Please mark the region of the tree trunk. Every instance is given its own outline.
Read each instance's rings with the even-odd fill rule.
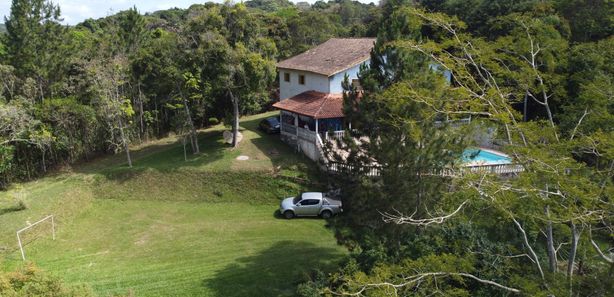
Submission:
[[[549,269],[551,273],[555,273],[557,270],[557,263],[556,252],[554,246],[554,242],[552,226],[552,221],[548,220],[547,225],[546,235],[547,237],[547,249],[549,261]],[[550,215],[549,210],[549,206],[545,206],[545,211],[547,218],[549,219]]]
[[[41,149],[42,153],[42,168],[44,173],[46,173],[47,169],[46,168],[45,155],[45,151],[44,147]]]
[[[238,144],[237,141],[237,137],[239,130],[239,103],[238,98],[236,98],[232,92],[233,91],[229,91],[230,96],[233,107],[233,120],[232,135],[233,133],[232,144],[233,148],[236,148]]]
[[[129,167],[132,167],[132,162],[130,154],[129,148],[125,135],[123,128],[123,122],[121,118],[121,116],[119,116],[118,119],[119,128],[120,132],[120,136],[124,147],[125,153],[126,151],[127,160]]]
[[[200,153],[198,142],[197,133],[194,124],[192,120],[191,115],[189,108],[187,104],[187,101],[184,97],[184,105],[188,123],[189,123],[191,131],[191,140],[194,154],[196,154]]]
[[[177,87],[180,93],[181,97],[183,101],[184,107],[186,114],[187,119],[191,132],[191,142],[194,155],[200,153],[197,136],[196,130],[193,122],[191,116],[187,100],[183,94],[179,85],[177,85]]]
[[[187,140],[185,135],[183,135],[182,140],[184,156],[184,161],[188,162],[187,161],[187,152],[186,148]]]
[[[40,78],[39,79],[39,87],[41,103],[44,103],[45,99],[44,98],[43,86],[42,81],[44,79]]]
[[[569,297],[573,297],[573,272],[575,260],[577,252],[577,248],[580,236],[582,231],[577,229],[577,226],[572,222],[570,222],[571,232],[571,244],[568,262],[567,272],[567,276],[569,284]]]
[[[575,258],[577,253],[577,248],[581,231],[582,230],[578,230],[576,225],[572,222],[570,223],[571,231],[571,244],[568,262],[567,272],[568,280],[570,281],[570,285],[571,287],[571,282],[573,275],[573,267],[575,262]]]
[[[139,95],[138,94],[139,100],[139,111],[140,129],[140,134],[142,138],[144,135],[144,122],[143,118],[144,116],[143,103],[141,87],[139,81],[138,85],[138,89]]]
[[[527,107],[528,101],[528,92],[529,91],[525,92],[524,101],[523,114],[523,118],[524,122],[527,122],[528,120],[527,112],[528,110],[528,105]]]

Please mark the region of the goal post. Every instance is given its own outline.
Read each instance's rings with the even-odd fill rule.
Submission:
[[[17,239],[23,261],[25,261],[26,260],[23,242],[21,237],[20,234],[34,227],[35,226],[47,221],[50,221],[51,225],[52,235],[52,239],[55,240],[55,227],[54,216],[52,215],[48,215],[40,220],[29,225],[17,231],[16,232]]]

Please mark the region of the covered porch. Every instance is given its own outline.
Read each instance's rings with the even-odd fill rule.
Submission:
[[[343,112],[343,99],[341,94],[330,94],[313,91],[308,91],[288,99],[275,103],[273,106],[281,110],[280,130],[282,140],[301,151],[311,159],[317,161],[320,157],[320,152],[319,148],[328,137],[333,137],[342,135],[345,128],[345,124]]]

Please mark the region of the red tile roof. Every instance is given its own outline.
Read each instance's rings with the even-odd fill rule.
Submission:
[[[333,38],[303,53],[277,63],[278,68],[299,70],[311,72],[330,76],[366,61],[370,58],[370,53],[376,40],[375,38]]]
[[[316,119],[337,118],[344,117],[343,110],[343,94],[332,94],[313,91],[307,91],[292,97],[281,101],[274,104],[273,106],[279,109],[315,118]]]

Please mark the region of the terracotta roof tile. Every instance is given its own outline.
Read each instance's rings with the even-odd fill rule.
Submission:
[[[290,98],[281,101],[274,104],[273,106],[279,109],[284,110],[319,119],[344,117],[343,110],[343,98],[342,94],[331,94],[314,91],[307,91]]]
[[[370,58],[370,52],[373,47],[376,40],[375,38],[333,38],[303,53],[280,62],[277,65],[278,68],[299,70],[311,72],[330,76],[349,68],[364,62]]]

